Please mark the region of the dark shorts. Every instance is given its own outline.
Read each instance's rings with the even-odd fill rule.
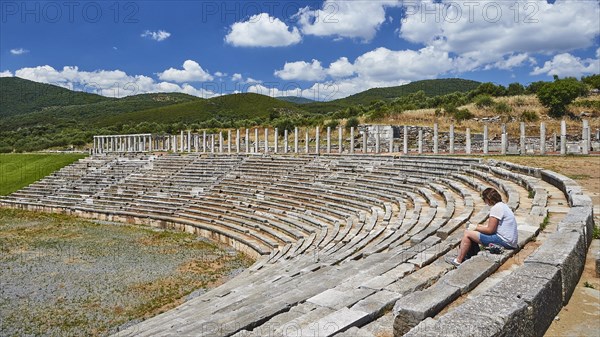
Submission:
[[[481,233],[479,233],[479,237],[481,244],[485,247],[486,247],[491,243],[492,243],[503,246],[505,248],[510,249],[514,249],[516,248],[509,245],[509,244],[504,241],[496,234],[489,235]]]

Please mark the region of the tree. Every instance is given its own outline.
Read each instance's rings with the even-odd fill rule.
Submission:
[[[357,127],[358,127],[360,122],[359,122],[358,118],[354,117],[351,117],[346,121],[345,126],[346,129],[350,129],[352,127],[356,128]]]
[[[567,105],[569,104],[578,97],[585,95],[587,91],[585,85],[574,78],[570,78],[560,79],[556,78],[554,82],[549,82],[543,85],[537,92],[537,96],[542,105],[550,109],[549,116],[556,118],[559,118],[566,114],[567,110]]]
[[[506,93],[506,89],[501,85],[494,85],[496,84],[489,82],[485,82],[487,83],[483,83],[474,91],[474,95],[485,94],[497,97],[500,96],[504,96]]]
[[[586,77],[582,77],[582,82],[588,85],[593,89],[600,89],[600,74],[594,74],[596,75],[591,75]]]
[[[507,91],[507,95],[509,96],[513,96],[520,95],[524,94],[525,90],[524,86],[517,82],[509,84]]]
[[[541,87],[547,83],[548,82],[540,81],[535,81],[537,82],[533,82],[528,85],[525,92],[527,94],[536,94]]]

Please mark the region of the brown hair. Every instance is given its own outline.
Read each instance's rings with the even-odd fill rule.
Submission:
[[[486,188],[482,193],[482,197],[484,201],[484,202],[488,203],[488,202],[494,205],[497,203],[502,201],[501,195],[500,195],[498,191],[493,188]]]

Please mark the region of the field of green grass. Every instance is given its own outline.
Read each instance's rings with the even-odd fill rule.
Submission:
[[[86,155],[80,154],[0,154],[0,195],[7,195],[40,179],[55,171],[80,159],[86,157]]]

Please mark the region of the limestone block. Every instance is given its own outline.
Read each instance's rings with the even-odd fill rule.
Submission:
[[[577,232],[563,232],[554,233],[548,237],[542,246],[525,260],[525,264],[529,263],[544,264],[557,267],[560,271],[562,290],[562,304],[567,304],[583,270],[587,248],[584,236]]]

